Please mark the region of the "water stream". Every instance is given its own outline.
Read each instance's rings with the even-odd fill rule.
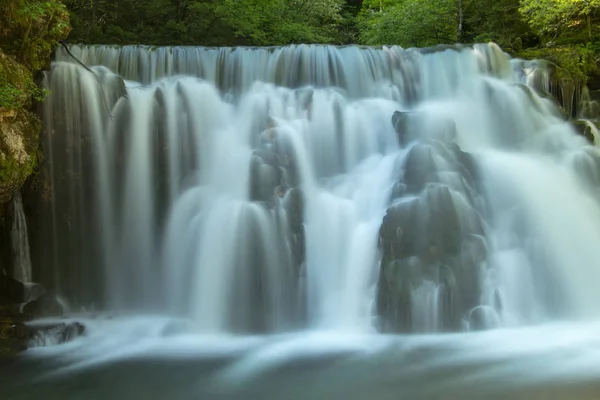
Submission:
[[[30,250],[28,236],[27,223],[23,206],[22,197],[20,191],[17,191],[13,197],[13,223],[11,231],[11,235],[13,255],[13,277],[17,280],[26,284],[32,282],[32,268],[30,256]]]
[[[45,358],[55,371],[30,388],[30,394],[45,388],[76,392],[62,377],[75,373],[83,383],[79,393],[86,398],[102,398],[93,379],[105,380],[107,368],[132,371],[131,382],[146,381],[144,390],[119,378],[119,395],[226,397],[265,398],[268,387],[274,398],[390,397],[402,393],[419,398],[468,397],[468,387],[486,394],[544,398],[546,384],[556,379],[555,356],[574,351],[565,382],[586,371],[591,386],[600,371],[586,370],[600,349],[594,336],[600,311],[600,251],[599,151],[575,132],[552,101],[537,95],[522,63],[510,59],[494,44],[455,48],[419,49],[303,46],[276,48],[236,48],[71,46],[71,51],[95,72],[83,70],[61,48],[44,81],[51,94],[44,108],[47,196],[41,200],[43,249],[36,251],[44,283],[68,298],[75,308],[98,308],[104,313],[88,321],[86,335],[67,345],[31,351],[24,363]],[[150,365],[172,364],[172,372],[162,371],[170,389],[152,389]],[[189,383],[190,367],[207,385]],[[517,381],[535,363],[539,375]],[[556,398],[568,398],[570,388],[553,392]],[[492,382],[516,380],[502,390]],[[316,384],[319,373],[332,385]],[[577,385],[583,397],[592,388]]]

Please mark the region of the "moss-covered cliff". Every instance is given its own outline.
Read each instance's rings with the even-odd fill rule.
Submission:
[[[36,73],[49,66],[52,54],[59,42],[68,36],[70,28],[67,10],[58,0],[1,0],[0,5],[0,230],[10,229],[12,216],[6,204],[34,170],[38,159],[39,137],[41,130],[41,123],[34,111],[35,103],[43,99],[44,92],[35,82]],[[26,337],[23,322],[24,316],[18,312],[18,304],[24,298],[23,285],[4,274],[10,273],[10,265],[5,265],[6,257],[0,257],[0,357],[11,354],[23,348]],[[0,256],[9,251],[10,240],[0,240]],[[0,238],[7,238],[6,232],[0,232]]]
[[[38,119],[32,111],[33,102],[42,99],[44,93],[35,83],[33,74],[49,66],[52,53],[58,44],[70,31],[67,9],[59,2],[54,0],[6,0],[0,3],[0,202],[7,202],[14,192],[34,170],[37,158],[38,138],[41,127]]]

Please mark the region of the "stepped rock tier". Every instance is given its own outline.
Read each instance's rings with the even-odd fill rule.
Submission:
[[[395,332],[443,332],[523,325],[558,318],[588,318],[600,312],[600,268],[599,152],[576,132],[553,101],[542,94],[544,81],[527,75],[529,64],[508,58],[494,43],[425,49],[371,48],[306,45],[271,48],[248,48],[69,46],[70,52],[91,69],[86,70],[61,48],[43,81],[50,94],[44,106],[43,181],[35,219],[40,234],[31,244],[33,269],[45,286],[65,297],[73,307],[164,313],[190,318],[203,333],[270,333],[308,329]]]

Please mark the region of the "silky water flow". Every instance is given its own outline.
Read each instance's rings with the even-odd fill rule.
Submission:
[[[77,316],[87,322],[86,335],[66,345],[31,350],[28,357],[53,357],[61,367],[42,378],[39,388],[68,380],[62,372],[77,373],[88,385],[77,389],[94,399],[110,389],[91,388],[95,379],[108,379],[100,367],[126,368],[122,360],[138,360],[138,371],[121,390],[135,394],[133,383],[144,380],[145,394],[178,393],[182,396],[258,395],[267,389],[294,398],[328,398],[336,393],[358,399],[375,392],[377,398],[391,398],[398,393],[435,398],[437,392],[463,399],[485,389],[490,396],[502,388],[492,383],[513,378],[508,390],[530,399],[542,392],[535,382],[557,382],[557,369],[549,361],[567,347],[574,354],[561,371],[566,379],[600,378],[597,364],[600,303],[600,260],[599,153],[570,125],[553,101],[535,91],[549,90],[549,79],[531,78],[530,64],[509,58],[494,43],[467,47],[425,49],[294,46],[275,48],[246,48],[69,46],[71,53],[94,70],[86,70],[61,48],[44,81],[50,95],[44,106],[44,179],[50,190],[40,200],[41,247],[35,252],[42,282],[68,298],[73,308],[98,311]],[[182,381],[193,364],[204,378],[166,390],[147,382],[151,372],[139,361],[143,354],[163,360]],[[534,374],[529,364],[546,365]],[[324,375],[329,386],[312,378]],[[438,376],[430,386],[428,374]]]

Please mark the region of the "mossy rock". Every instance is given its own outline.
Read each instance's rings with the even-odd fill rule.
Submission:
[[[589,123],[590,122],[595,125],[597,126],[597,124],[591,121],[581,120],[573,120],[572,122],[576,130],[579,134],[587,139],[590,144],[595,144],[595,138],[591,127]]]
[[[38,151],[38,139],[41,128],[41,124],[36,115],[25,110],[15,111],[12,110],[4,113],[0,112],[0,203],[8,201],[16,190],[22,186],[28,176],[32,174],[37,163]]]
[[[51,0],[3,0],[0,4],[0,46],[6,53],[16,56],[19,63],[23,64],[32,71],[47,69],[50,63],[50,59],[57,46],[59,41],[66,38],[70,30],[69,16],[67,8],[59,1]]]
[[[29,106],[31,102],[33,92],[38,90],[33,81],[31,72],[21,64],[16,61],[14,57],[6,55],[0,49],[0,119],[11,111],[17,110]]]
[[[515,54],[518,58],[545,60],[549,61],[555,68],[555,79],[559,82],[569,81],[577,86],[586,84],[590,76],[599,72],[599,69],[594,52],[581,46],[556,46],[554,47],[532,48],[521,51]]]
[[[24,316],[19,313],[19,305],[0,305],[0,357],[12,356],[26,349],[29,335],[29,331],[24,324]]]

